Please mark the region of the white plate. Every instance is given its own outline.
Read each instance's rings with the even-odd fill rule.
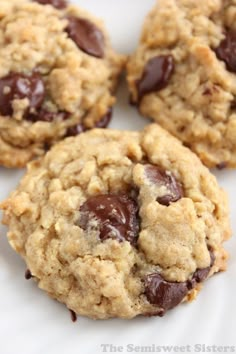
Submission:
[[[0,227],[0,350],[0,354],[79,354],[107,352],[141,352],[162,352],[180,352],[180,348],[175,349],[170,346],[184,346],[183,350],[188,353],[213,351],[214,347],[206,348],[202,346],[234,346],[226,352],[236,351],[235,331],[236,325],[236,308],[235,304],[236,282],[236,240],[233,239],[226,244],[231,256],[227,272],[216,276],[209,280],[195,302],[187,305],[182,305],[170,312],[163,318],[139,318],[129,321],[118,320],[100,321],[95,321],[80,317],[76,323],[71,322],[70,315],[64,306],[50,299],[31,281],[25,281],[24,276],[25,267],[22,260],[10,248],[5,237],[6,231],[5,227]],[[135,48],[144,16],[153,4],[154,0],[80,0],[76,2],[104,19],[112,36],[113,43],[117,50],[128,53]],[[127,102],[127,93],[123,84],[119,92],[119,102],[115,112],[112,127],[122,129],[139,129],[147,123],[144,119],[140,118],[135,109],[129,106]],[[218,181],[229,192],[231,203],[231,212],[234,232],[236,230],[236,208],[233,203],[236,195],[236,186],[235,181],[236,171],[217,172]],[[0,167],[0,199],[4,199],[15,186],[23,172],[14,170],[9,171]],[[156,345],[158,348],[144,348],[140,347]],[[157,346],[167,346],[163,349]],[[108,343],[107,347],[101,346]],[[110,345],[117,346],[113,349]],[[220,347],[216,348],[220,352]]]

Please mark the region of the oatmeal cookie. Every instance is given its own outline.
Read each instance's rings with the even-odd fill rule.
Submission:
[[[230,235],[227,198],[225,194],[218,185],[215,178],[193,153],[172,136],[157,125],[151,125],[141,132],[132,132],[95,129],[75,137],[68,138],[56,145],[42,159],[31,162],[28,166],[28,171],[19,186],[1,206],[4,211],[3,222],[9,226],[8,238],[11,245],[24,259],[29,270],[27,277],[33,276],[40,288],[78,314],[98,319],[105,319],[111,317],[131,318],[140,315],[162,315],[180,303],[194,299],[206,278],[226,268],[227,255],[222,244]]]
[[[47,148],[57,141],[67,136],[74,135],[93,127],[106,127],[111,117],[111,109],[115,101],[114,92],[118,77],[125,63],[125,57],[116,54],[112,48],[104,26],[101,22],[85,11],[69,4],[64,0],[39,0],[35,1],[21,0],[2,0],[0,14],[0,164],[10,167],[22,167],[31,159],[44,153]]]
[[[138,49],[130,59],[128,66],[128,79],[132,101],[139,106],[140,112],[145,116],[151,118],[180,139],[196,153],[204,163],[210,167],[236,167],[236,21],[236,0],[159,0],[154,8],[146,19]]]

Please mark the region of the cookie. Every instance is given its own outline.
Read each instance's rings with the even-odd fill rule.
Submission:
[[[156,125],[151,125],[141,132],[132,132],[95,129],[74,137],[68,138],[56,145],[42,159],[31,162],[28,166],[28,171],[19,186],[1,206],[4,211],[3,222],[9,226],[8,238],[11,245],[24,259],[29,270],[26,274],[27,278],[33,276],[40,288],[78,314],[98,319],[105,319],[111,317],[131,318],[140,315],[162,315],[182,302],[192,300],[200,290],[204,280],[215,273],[225,269],[227,256],[222,244],[230,235],[227,198],[225,194],[218,185],[215,178],[193,153],[167,132]]]
[[[132,102],[138,105],[141,114],[156,121],[194,151],[207,166],[220,168],[229,167],[236,167],[236,61],[235,57],[236,45],[236,3],[232,0],[198,0],[159,0],[145,22],[139,46],[136,51],[131,57],[128,66],[128,79]]]
[[[68,4],[65,0],[39,0],[35,1],[19,0],[1,1],[0,21],[0,164],[9,167],[22,167],[30,160],[43,154],[51,145],[67,136],[75,135],[85,130],[95,127],[106,127],[111,119],[111,109],[115,101],[114,92],[118,77],[125,63],[125,57],[116,54],[112,48],[106,31],[102,23],[84,10]]]

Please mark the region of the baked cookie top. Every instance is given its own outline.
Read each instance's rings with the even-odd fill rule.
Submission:
[[[108,124],[111,117],[111,108],[115,102],[114,91],[118,76],[124,65],[125,59],[114,52],[103,23],[85,11],[69,4],[63,0],[41,0],[35,1],[19,0],[3,1],[1,2],[0,17],[0,164],[10,167],[20,167],[24,165],[35,156],[43,154],[46,148],[67,135],[74,135],[92,127],[104,127]]]
[[[1,206],[4,211],[3,222],[9,226],[8,238],[11,245],[25,260],[31,273],[41,288],[47,291],[49,295],[66,304],[68,308],[79,314],[101,319],[112,317],[132,318],[137,315],[161,315],[181,302],[194,298],[204,280],[214,273],[225,269],[227,256],[222,244],[230,235],[226,195],[218,185],[215,178],[193,153],[168,133],[156,125],[151,125],[141,132],[132,132],[97,129],[66,139],[55,146],[41,159],[30,163],[26,174],[19,186]]]
[[[198,0],[159,0],[146,19],[139,46],[134,54],[130,59],[128,66],[128,80],[131,93],[132,101],[138,105],[142,114],[153,119],[180,139],[195,152],[196,152],[205,164],[211,167],[236,167],[236,73],[236,2],[232,0]]]

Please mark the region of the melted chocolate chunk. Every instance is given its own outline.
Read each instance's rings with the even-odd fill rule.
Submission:
[[[67,5],[67,1],[63,0],[33,0],[33,1],[43,5],[51,5],[56,8],[58,9],[62,9],[66,8],[68,4]]]
[[[158,202],[163,205],[168,206],[171,204],[169,203],[175,202],[182,198],[184,194],[182,186],[176,179],[171,172],[167,172],[162,169],[159,167],[152,165],[146,165],[145,169],[147,177],[152,183],[157,185],[161,187],[161,186],[166,187],[166,194],[162,196],[157,198]]]
[[[68,119],[70,115],[69,114],[68,112],[50,112],[44,109],[41,109],[40,111],[33,114],[28,114],[27,118],[26,119],[32,122],[36,122],[40,121],[47,122],[52,122],[57,119],[58,120],[64,120]]]
[[[226,34],[225,39],[221,41],[219,47],[215,49],[215,52],[218,58],[219,59],[225,62],[227,69],[232,72],[236,73],[236,31],[234,30],[230,30],[226,32]]]
[[[112,109],[110,108],[106,114],[97,122],[95,126],[97,127],[95,128],[106,128],[109,124],[111,120],[112,116]]]
[[[29,280],[33,277],[29,269],[28,268],[25,272],[25,279],[28,280]]]
[[[145,293],[149,302],[154,305],[158,306],[162,310],[160,314],[162,316],[168,310],[173,308],[179,304],[184,298],[188,292],[187,282],[180,283],[170,282],[165,281],[158,273],[154,273],[147,276],[145,282]]]
[[[12,73],[7,76],[0,79],[0,113],[5,116],[12,115],[13,111],[12,103],[14,99],[23,99],[27,98],[29,101],[29,109],[38,109],[42,104],[44,99],[45,93],[45,89],[44,84],[39,74],[35,73],[29,76],[22,74],[16,73]]]
[[[174,59],[172,55],[165,55],[157,56],[149,60],[146,65],[141,79],[137,81],[137,88],[138,92],[139,100],[140,101],[144,95],[164,89],[167,85],[174,71]]]
[[[137,240],[139,228],[138,217],[138,207],[135,201],[126,195],[116,195],[109,194],[105,195],[101,195],[89,198],[80,208],[81,216],[79,223],[79,226],[85,230],[97,223],[95,227],[99,232],[100,239],[103,241],[110,238],[118,240],[119,242],[128,241],[132,244],[135,244]]]
[[[76,44],[81,50],[90,55],[99,58],[104,58],[104,46],[105,46],[103,34],[100,29],[96,27],[93,23],[86,19],[71,16],[67,17],[68,25],[65,29],[69,36]]]
[[[169,282],[165,281],[163,277],[159,273],[154,273],[147,276],[145,280],[145,293],[147,298],[150,303],[157,306],[161,308],[161,310],[153,314],[154,315],[163,316],[165,313],[167,311],[178,305],[184,298],[187,295],[188,291],[193,289],[197,284],[203,282],[207,277],[215,261],[215,257],[213,251],[209,249],[211,260],[210,266],[203,269],[197,269],[190,280],[181,283],[173,282]],[[147,315],[151,315],[151,313]]]

